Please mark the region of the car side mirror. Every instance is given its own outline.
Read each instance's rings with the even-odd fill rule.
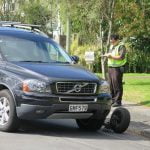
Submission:
[[[77,64],[79,61],[79,57],[77,56],[71,56],[71,57],[75,64]]]

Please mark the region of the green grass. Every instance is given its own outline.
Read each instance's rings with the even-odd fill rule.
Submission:
[[[123,99],[125,100],[134,102],[140,104],[145,105],[150,107],[150,74],[124,74],[124,82],[125,80],[124,88],[124,92]]]
[[[132,73],[130,74],[124,74],[124,79],[122,80],[126,83],[123,85],[124,89],[123,100],[125,100],[137,103],[138,104],[144,105],[150,107],[150,74],[142,74]],[[101,76],[101,74],[96,74],[99,76]]]

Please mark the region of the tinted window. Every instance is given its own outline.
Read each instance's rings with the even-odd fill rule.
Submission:
[[[69,56],[63,50],[59,45],[54,42],[51,42],[47,40],[33,40],[21,38],[9,36],[0,36],[0,49],[4,57],[9,61],[30,61],[49,62],[63,62],[61,63],[67,62],[71,62],[71,60]]]

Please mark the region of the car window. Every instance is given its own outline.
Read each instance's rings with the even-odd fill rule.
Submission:
[[[71,62],[71,61],[70,57],[66,54],[60,46],[54,42],[52,42],[41,40],[32,40],[28,39],[20,38],[9,36],[0,36],[0,49],[4,57],[9,61],[28,61],[51,62],[63,62],[61,63],[67,62]]]
[[[49,56],[51,60],[51,61],[55,61],[59,62],[57,61],[64,62],[65,60],[63,56],[59,50],[60,49],[55,46],[51,44],[47,43],[46,44]]]

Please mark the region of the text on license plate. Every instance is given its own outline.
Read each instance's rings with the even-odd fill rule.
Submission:
[[[88,109],[88,105],[86,104],[70,104],[69,107],[69,112],[86,112]]]

